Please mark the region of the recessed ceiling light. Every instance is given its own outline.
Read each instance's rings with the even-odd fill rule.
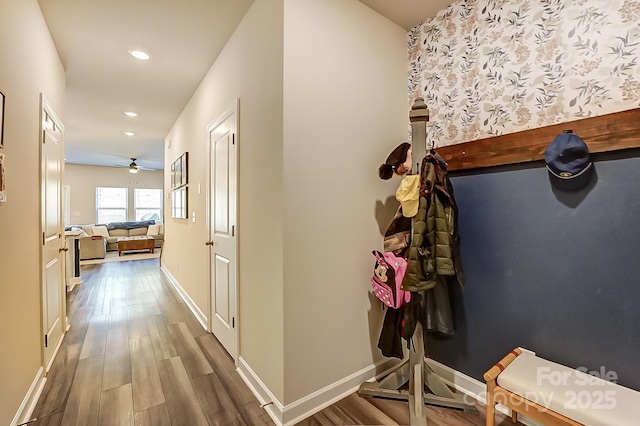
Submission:
[[[138,115],[137,113],[129,111],[125,111],[127,112],[124,112],[124,114],[130,117],[137,117]]]
[[[146,52],[139,50],[129,50],[129,53],[136,58],[142,60],[147,60],[151,57]]]
[[[136,134],[135,133],[131,131],[125,131],[124,134],[128,136],[132,136]]]

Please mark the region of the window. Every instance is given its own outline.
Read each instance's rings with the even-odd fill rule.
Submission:
[[[134,188],[134,215],[136,221],[143,220],[154,220],[159,223],[162,222],[163,212],[163,189],[142,189]]]
[[[104,224],[112,222],[119,222],[127,220],[128,194],[128,188],[122,188],[96,187],[96,223],[100,224]]]

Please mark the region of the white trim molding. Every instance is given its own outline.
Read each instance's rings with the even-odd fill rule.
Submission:
[[[270,416],[276,425],[281,426],[283,425],[284,406],[275,396],[258,376],[251,368],[243,357],[239,355],[237,371],[243,380],[256,397],[261,405],[261,406]]]
[[[65,336],[67,331],[70,329],[70,325],[68,321],[68,317],[66,316],[64,317],[66,326],[63,333],[62,337],[58,341],[56,346],[52,353],[51,359],[49,361],[48,365],[46,365],[46,371],[48,372],[51,368],[54,362],[59,350],[61,347]]]
[[[206,315],[191,298],[188,293],[184,290],[175,277],[162,265],[161,265],[160,269],[164,275],[178,293],[185,303],[189,308],[204,330],[210,331],[208,327],[208,319]]]
[[[384,359],[368,366],[342,379],[316,391],[287,405],[283,405],[254,371],[243,357],[238,356],[237,371],[243,380],[256,397],[264,410],[271,418],[277,426],[291,426],[309,417],[357,391],[362,383],[383,377],[399,365],[398,359]],[[479,381],[432,359],[425,358],[427,365],[441,378],[443,382],[474,400],[486,405],[486,385]],[[184,301],[204,329],[207,329],[208,321],[207,317],[173,276],[165,267],[161,266],[162,272]],[[11,426],[16,426],[18,417],[26,422],[34,408],[46,379],[42,376],[42,383],[38,385],[38,390],[32,399],[25,398]],[[520,414],[517,419],[526,426],[543,426],[538,423]],[[505,415],[510,416],[510,409],[498,404],[495,410]],[[30,408],[20,418],[23,408],[30,403]],[[37,383],[37,377],[30,389],[30,394]],[[532,351],[520,347],[524,351],[536,354]],[[383,373],[376,374],[377,370]]]
[[[31,420],[30,418],[42,392],[43,389],[46,382],[46,378],[44,375],[44,368],[40,367],[37,372],[35,377],[26,394],[18,410],[10,424],[10,426],[14,426],[28,422]]]
[[[333,404],[358,390],[363,382],[384,376],[386,373],[376,374],[377,370],[386,372],[392,370],[399,362],[394,359],[388,359],[382,360],[375,364],[370,365],[338,381],[328,385],[290,404],[284,405],[279,401],[240,355],[238,365],[238,372],[257,398],[261,405],[278,426],[291,426]]]
[[[432,359],[427,358],[426,363],[442,380],[446,384],[463,393],[470,398],[472,398],[486,406],[486,396],[487,390],[486,385],[479,381]],[[529,426],[544,426],[530,419],[523,415],[519,414],[518,421],[523,424]],[[496,407],[496,411],[508,416],[510,416],[510,410],[505,406],[498,404]],[[534,354],[536,354],[529,350],[521,348],[524,351]]]

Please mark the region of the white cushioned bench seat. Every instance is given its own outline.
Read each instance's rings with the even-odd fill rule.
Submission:
[[[516,421],[519,413],[548,425],[631,426],[640,425],[640,392],[613,383],[604,379],[617,380],[616,375],[602,370],[605,377],[601,378],[536,356],[516,348],[485,373],[484,377],[487,382],[487,410],[486,425],[491,426],[495,424],[495,404],[498,403],[506,406],[512,410],[512,420]],[[614,377],[606,377],[607,373]]]
[[[640,393],[577,370],[544,359],[524,352],[511,362],[497,378],[497,383],[500,387],[586,425],[601,426],[610,426],[639,425],[640,421],[638,414],[640,410]]]

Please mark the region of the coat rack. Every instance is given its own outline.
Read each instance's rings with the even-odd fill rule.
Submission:
[[[425,362],[424,339],[422,324],[418,322],[411,340],[409,358],[404,361],[384,378],[377,382],[364,382],[359,389],[358,394],[393,399],[408,400],[410,413],[411,425],[427,425],[426,413],[424,409],[424,404],[459,409],[469,413],[478,414],[477,408],[473,405],[464,401],[462,397],[453,393],[450,389]],[[427,155],[426,142],[426,123],[429,118],[428,110],[423,98],[417,98],[411,109],[409,117],[412,129],[412,157],[414,161],[412,168],[412,174],[420,173],[421,160]],[[408,389],[405,388],[408,381]]]
[[[556,136],[567,129],[571,129],[584,140],[592,154],[640,148],[640,108],[634,109],[550,125],[538,128],[520,131],[442,147],[437,151],[448,164],[448,171],[470,170],[496,166],[517,164],[544,160],[544,154],[547,147]]]

